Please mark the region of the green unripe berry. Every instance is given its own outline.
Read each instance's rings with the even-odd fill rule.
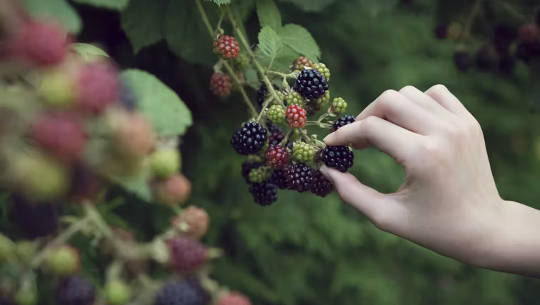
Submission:
[[[15,244],[15,252],[18,259],[20,261],[24,263],[29,262],[31,261],[36,251],[37,247],[37,246],[34,242],[30,241],[20,241]]]
[[[346,102],[343,98],[339,97],[333,99],[331,109],[332,112],[338,115],[340,115],[344,113],[347,107],[347,103]]]
[[[287,104],[287,106],[293,105],[297,105],[303,107],[304,107],[305,103],[304,99],[303,98],[298,92],[294,91],[291,91],[293,92],[289,92],[285,97],[285,100]]]
[[[131,288],[127,284],[122,281],[118,280],[114,280],[107,283],[105,289],[105,295],[106,301],[108,305],[123,305],[129,302],[131,298],[132,294]]]
[[[2,234],[0,234],[0,262],[3,262],[13,257],[15,253],[15,244],[8,238]]]
[[[54,249],[52,249],[46,258],[46,265],[48,270],[53,273],[59,275],[64,276],[69,275],[77,271],[80,265],[80,258],[77,250],[70,246],[65,245]]]
[[[274,123],[280,123],[284,122],[286,109],[282,105],[278,105],[276,104],[271,106],[271,107],[267,109],[267,119]]]
[[[272,175],[272,171],[270,167],[266,166],[261,166],[261,167],[253,169],[249,172],[249,181],[253,183],[260,183],[268,179]]]
[[[15,295],[15,301],[17,305],[33,305],[37,304],[38,299],[37,295],[37,291],[34,285],[27,283],[29,284],[24,284],[17,292]]]
[[[331,75],[330,71],[324,63],[317,63],[313,64],[313,69],[317,70],[318,71],[325,77],[327,81],[330,81],[330,77]]]
[[[152,153],[150,157],[150,166],[152,171],[155,176],[161,178],[165,178],[169,177],[180,169],[180,156],[178,151],[174,149],[161,149]]]
[[[320,109],[322,106],[329,102],[330,98],[330,92],[328,89],[322,96],[316,99],[316,108]]]
[[[297,141],[293,143],[293,159],[294,159],[303,163],[309,163],[313,161],[314,159],[315,154],[315,150],[313,146],[312,146],[307,143],[301,141]]]
[[[49,72],[43,76],[43,78],[39,88],[39,94],[46,103],[51,106],[58,107],[65,107],[71,105],[75,100],[75,94],[74,85],[72,81],[69,76],[64,73],[58,72]]]
[[[39,154],[33,155],[24,155],[15,160],[14,168],[17,182],[22,192],[29,198],[38,201],[45,201],[57,198],[66,193],[68,188],[68,175],[64,167],[54,160]]]

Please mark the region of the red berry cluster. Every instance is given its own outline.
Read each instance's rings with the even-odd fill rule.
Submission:
[[[216,72],[212,74],[210,81],[210,87],[213,93],[218,96],[223,97],[230,95],[232,88],[233,85],[231,77],[228,75],[220,72]]]
[[[285,114],[288,121],[289,126],[292,128],[301,128],[305,127],[307,118],[307,113],[305,109],[304,110],[301,106],[295,105],[290,105],[287,109]]]
[[[240,50],[238,42],[233,36],[225,35],[220,35],[213,43],[214,52],[215,52],[225,59],[233,59],[238,57]]]

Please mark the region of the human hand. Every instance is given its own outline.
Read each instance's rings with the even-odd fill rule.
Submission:
[[[511,205],[500,198],[492,175],[481,128],[479,124],[456,97],[443,85],[435,85],[424,93],[411,86],[404,87],[399,92],[392,90],[385,91],[361,113],[357,117],[355,122],[339,129],[325,138],[326,145],[349,145],[357,149],[373,146],[394,158],[406,171],[406,182],[393,194],[383,194],[361,183],[352,175],[325,166],[321,170],[335,185],[342,199],[355,207],[368,217],[378,228],[398,235],[438,252],[472,264],[492,268],[520,272],[527,267],[517,262],[509,268],[506,256],[492,255],[504,234],[497,228],[511,221],[502,214],[530,215],[529,211],[509,212],[505,209]],[[532,254],[521,253],[522,259]],[[508,257],[521,254],[508,253]],[[513,234],[507,235],[510,243]]]

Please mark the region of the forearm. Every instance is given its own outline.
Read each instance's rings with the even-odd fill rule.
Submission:
[[[478,266],[495,270],[509,272],[536,277],[540,277],[540,211],[516,202],[506,201],[502,201],[500,208],[495,216],[492,232],[485,241],[478,241],[482,246],[482,253],[472,263]]]

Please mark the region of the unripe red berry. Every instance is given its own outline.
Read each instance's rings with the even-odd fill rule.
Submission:
[[[111,113],[108,119],[111,128],[112,136],[111,143],[116,153],[120,156],[130,159],[138,160],[148,155],[155,145],[156,137],[151,123],[144,117],[136,113],[120,111]]]
[[[191,273],[198,270],[206,261],[207,257],[207,249],[197,240],[186,237],[176,237],[169,240],[168,243],[171,261],[174,268],[181,273]]]
[[[61,63],[64,59],[68,51],[68,41],[66,32],[54,23],[33,20],[23,24],[19,30],[15,34],[9,46],[15,57],[30,64],[34,64],[40,66],[49,66]]]
[[[289,161],[289,154],[286,148],[282,146],[278,145],[271,145],[268,150],[267,150],[265,155],[267,162],[268,165],[275,169],[281,168],[286,165]]]
[[[540,32],[536,24],[532,23],[527,23],[522,25],[519,29],[518,36],[519,34],[519,39],[524,42],[531,43],[535,42],[539,37]]]
[[[307,67],[312,68],[313,66],[313,62],[306,57],[304,56],[300,56],[292,62],[292,70],[302,70]]]
[[[251,305],[251,303],[248,297],[238,292],[228,292],[221,295],[218,300],[217,305]]]
[[[195,206],[189,206],[179,215],[172,219],[172,224],[177,227],[181,226],[183,224],[187,225],[187,228],[184,232],[185,235],[196,239],[199,239],[205,235],[208,230],[209,224],[209,218],[207,212],[203,209],[199,208]]]
[[[232,87],[232,81],[229,75],[220,72],[216,72],[211,76],[210,83],[210,87],[213,93],[218,96],[223,97],[227,96],[231,93]]]
[[[60,160],[66,162],[71,162],[77,159],[80,155],[84,148],[86,140],[86,136],[83,127],[78,118],[71,114],[65,113],[49,113],[41,116],[32,124],[30,134],[37,144],[46,151]]]
[[[191,191],[191,184],[189,180],[184,176],[179,174],[175,174],[165,180],[159,181],[154,183],[153,187],[154,199],[159,203],[170,205],[174,205],[182,203],[188,198]]]
[[[116,102],[119,98],[119,93],[120,85],[118,77],[118,71],[109,62],[91,62],[81,67],[78,76],[78,102],[79,106],[83,111],[94,114],[99,114],[109,105]]]
[[[219,54],[222,58],[226,59],[230,59],[237,58],[240,52],[238,41],[234,37],[227,35],[220,35],[213,43],[213,48],[215,53]]]
[[[306,110],[301,107],[297,105],[291,105],[287,108],[286,115],[290,128],[303,128],[306,124],[307,115]]]

